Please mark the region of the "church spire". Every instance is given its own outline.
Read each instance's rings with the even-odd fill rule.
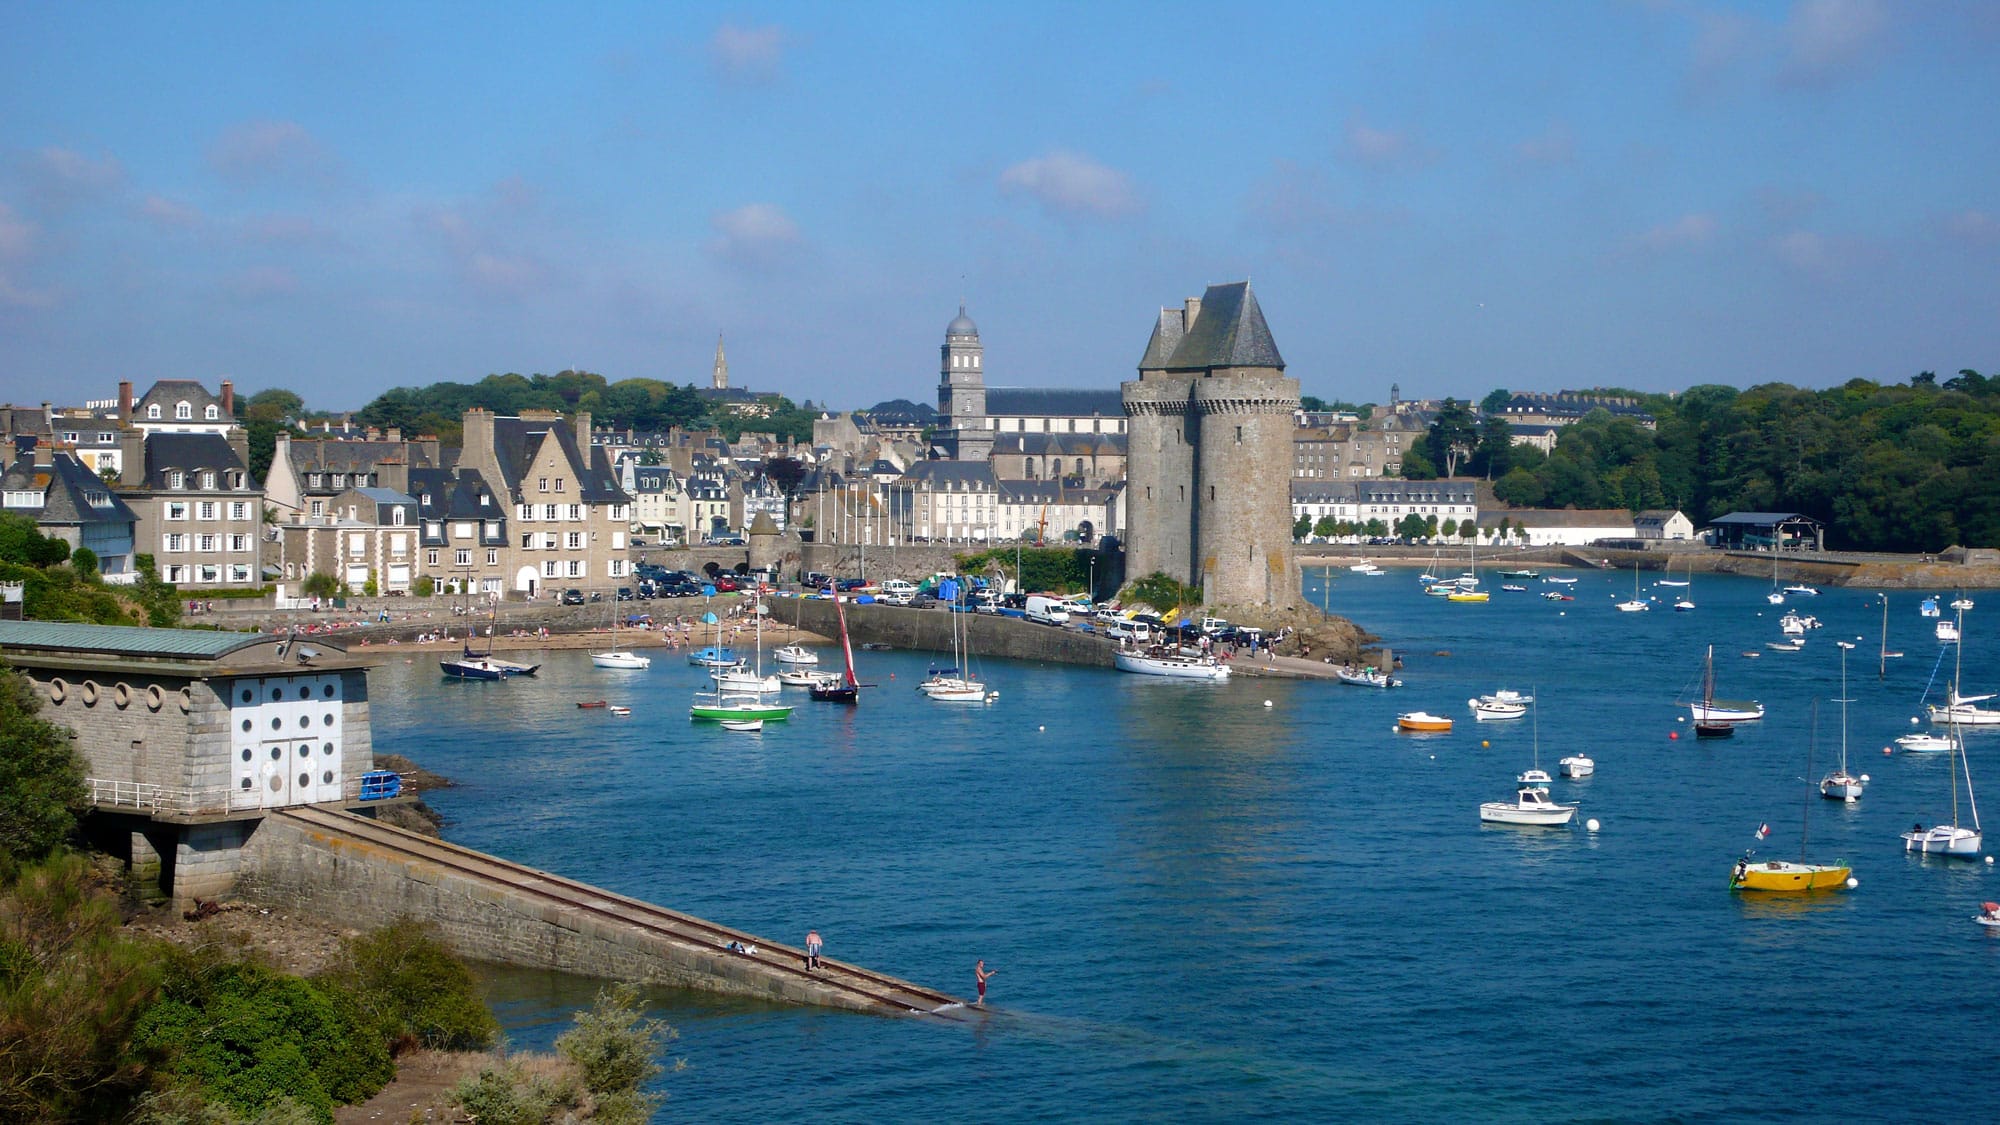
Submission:
[[[712,382],[713,389],[720,391],[728,389],[728,367],[724,349],[722,333],[718,332],[718,340],[715,355]]]

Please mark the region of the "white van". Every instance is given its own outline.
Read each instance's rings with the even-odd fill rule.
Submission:
[[[1112,617],[1102,627],[1103,633],[1114,640],[1128,640],[1139,643],[1144,643],[1150,640],[1151,628],[1145,623],[1122,617]]]
[[[1041,595],[1033,595],[1026,598],[1024,614],[1026,620],[1059,627],[1067,624],[1069,620],[1069,613],[1061,600]]]
[[[890,579],[881,583],[881,590],[877,600],[897,605],[908,605],[918,591],[916,584],[903,579]]]

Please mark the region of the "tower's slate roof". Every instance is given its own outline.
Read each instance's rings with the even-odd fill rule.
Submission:
[[[1233,367],[1268,367],[1282,370],[1285,365],[1247,281],[1207,287],[1194,323],[1163,366],[1170,369]]]
[[[1182,309],[1170,309],[1162,308],[1144,354],[1139,364],[1141,370],[1163,369],[1184,336],[1183,313]]]

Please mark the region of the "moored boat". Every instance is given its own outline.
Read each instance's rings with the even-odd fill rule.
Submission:
[[[1213,681],[1226,680],[1230,674],[1229,666],[1208,655],[1187,655],[1170,646],[1154,646],[1143,650],[1120,650],[1114,654],[1114,666],[1121,671],[1138,674],[1174,678]]]
[[[1385,689],[1402,686],[1402,681],[1392,677],[1386,672],[1373,666],[1366,666],[1358,668],[1348,665],[1341,665],[1335,667],[1335,674],[1338,680],[1345,684]]]
[[[1450,718],[1437,716],[1421,711],[1399,714],[1397,724],[1400,730],[1419,732],[1449,732],[1453,726],[1453,722]]]
[[[795,643],[779,647],[773,651],[773,657],[778,663],[792,665],[815,665],[820,662],[817,652]]]
[[[1577,806],[1557,804],[1545,789],[1533,786],[1522,786],[1513,801],[1484,802],[1478,807],[1481,822],[1531,826],[1561,826],[1570,823],[1577,810]]]
[[[1560,759],[1559,764],[1563,776],[1572,779],[1578,779],[1594,775],[1594,760],[1581,754],[1564,757]]]
[[[1702,725],[1732,724],[1759,720],[1764,717],[1765,710],[1759,701],[1716,700],[1714,694],[1713,645],[1707,649],[1704,665],[1701,699],[1689,702],[1692,721],[1697,725],[1698,734]]]
[[[1851,875],[1851,868],[1841,864],[1824,865],[1778,860],[1754,862],[1747,856],[1737,860],[1731,872],[1730,885],[1732,890],[1767,892],[1799,892],[1840,889],[1845,887]]]

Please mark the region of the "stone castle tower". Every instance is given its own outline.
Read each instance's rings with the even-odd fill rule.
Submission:
[[[1139,578],[1157,571],[1202,589],[1206,604],[1290,607],[1300,600],[1300,575],[1293,552],[1290,494],[1295,410],[1300,406],[1299,382],[1283,374],[1285,365],[1247,282],[1212,286],[1177,309],[1163,309],[1139,366],[1139,379],[1122,383],[1123,406],[1128,418],[1127,577]]]
[[[993,438],[986,416],[986,390],[983,380],[983,349],[975,323],[968,317],[961,302],[958,314],[948,325],[941,351],[941,367],[938,400],[942,438],[940,444],[951,450],[953,458],[962,461],[990,460]]]

